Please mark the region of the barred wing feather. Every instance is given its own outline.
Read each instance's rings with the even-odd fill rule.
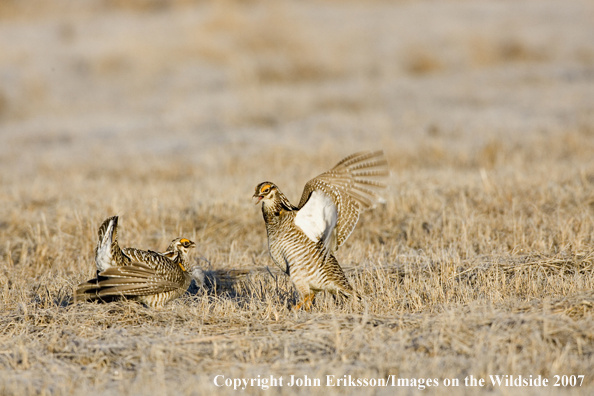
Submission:
[[[179,280],[171,279],[166,279],[160,274],[155,269],[141,263],[134,262],[127,266],[110,268],[100,274],[100,278],[107,278],[98,282],[98,286],[102,289],[96,294],[99,296],[112,296],[117,295],[138,296],[142,296],[171,291],[176,290],[180,287]],[[178,276],[184,276],[180,268]]]
[[[378,203],[385,202],[377,192],[387,187],[383,180],[390,175],[383,151],[368,151],[353,154],[343,159],[332,169],[316,177],[308,182],[305,187],[298,207],[300,212],[308,206],[311,199],[320,200],[316,192],[322,193],[333,201],[336,212],[336,222],[329,234],[335,234],[330,237],[326,226],[324,236],[324,244],[333,252],[346,241],[355,227],[361,212],[367,209],[372,208]],[[309,228],[316,229],[325,222],[319,219],[311,222],[318,224]],[[320,204],[315,204],[307,213],[314,212],[313,208],[318,208]]]

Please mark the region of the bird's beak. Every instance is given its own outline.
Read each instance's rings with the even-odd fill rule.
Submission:
[[[256,205],[261,201],[263,197],[258,195],[259,194],[254,194],[252,198],[256,198],[257,199],[255,203]]]

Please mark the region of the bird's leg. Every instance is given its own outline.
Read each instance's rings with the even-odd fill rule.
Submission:
[[[296,311],[300,309],[302,306],[305,310],[309,311],[311,309],[313,300],[315,296],[315,294],[310,292],[304,296],[302,301],[295,305],[294,310]]]
[[[312,306],[313,300],[315,296],[315,294],[313,293],[311,293],[304,298],[304,307],[306,310],[310,310]]]

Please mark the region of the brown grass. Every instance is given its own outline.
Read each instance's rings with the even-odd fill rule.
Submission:
[[[592,91],[591,35],[590,2],[512,2],[503,7],[491,2],[374,2],[342,1],[271,3],[266,1],[230,2],[137,0],[98,2],[72,9],[63,4],[51,12],[35,3],[1,2],[0,69],[0,395],[125,394],[238,394],[231,389],[214,387],[214,375],[242,378],[273,375],[383,377],[457,379],[495,375],[586,375],[581,388],[425,388],[429,394],[590,395],[594,389],[594,115]],[[320,293],[312,312],[292,312],[296,294],[290,282],[270,261],[261,211],[249,200],[257,183],[271,179],[295,202],[305,182],[356,150],[384,148],[392,170],[385,204],[363,214],[355,231],[337,255],[350,281],[364,296],[363,301],[341,301]],[[107,216],[119,214],[121,245],[162,250],[172,238],[182,235],[198,242],[197,259],[208,273],[207,285],[156,311],[127,301],[105,304],[70,304],[74,286],[92,277],[97,228]],[[412,388],[282,388],[267,391],[282,394],[417,394]],[[555,45],[542,47],[546,34],[555,34]],[[260,388],[247,388],[246,394],[262,394]]]
[[[259,210],[249,203],[249,188],[241,193],[222,181],[215,188],[195,183],[205,177],[197,167],[180,171],[177,161],[141,166],[120,164],[119,172],[76,178],[76,174],[89,175],[90,169],[46,169],[26,184],[5,175],[0,255],[3,265],[1,288],[3,307],[0,363],[4,368],[1,381],[3,394],[26,394],[43,390],[58,394],[78,392],[158,393],[174,385],[184,393],[194,393],[196,388],[211,389],[214,375],[335,375],[458,378],[510,373],[527,375],[586,374],[583,391],[593,385],[594,252],[592,248],[594,168],[584,147],[592,142],[578,135],[525,146],[517,168],[511,169],[500,161],[492,161],[489,170],[479,172],[480,160],[459,164],[445,156],[439,164],[399,163],[386,204],[367,214],[338,256],[354,286],[366,296],[362,302],[339,302],[321,294],[312,312],[291,312],[295,292],[287,278],[273,266],[266,252],[264,227]],[[120,242],[125,245],[161,249],[174,235],[185,235],[197,241],[209,272],[208,286],[156,311],[131,302],[69,305],[73,286],[92,275],[96,227],[105,216],[114,213],[122,214]],[[338,154],[317,152],[303,173],[311,176],[330,166]],[[286,170],[304,163],[302,155],[284,149],[274,165]],[[235,161],[233,179],[257,182],[248,159]],[[567,162],[560,142],[577,139],[571,160],[590,164],[580,171]],[[284,177],[277,182],[295,192],[302,182]],[[504,159],[515,156],[514,149],[501,144],[497,150]],[[404,153],[388,149],[392,161]],[[224,177],[225,167],[208,177]],[[61,178],[73,180],[65,192]],[[174,196],[159,191],[176,191]]]

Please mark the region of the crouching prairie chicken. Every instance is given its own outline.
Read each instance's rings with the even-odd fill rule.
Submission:
[[[182,295],[188,288],[193,278],[199,288],[204,282],[204,274],[198,265],[190,263],[188,256],[189,250],[195,247],[195,243],[185,238],[177,238],[172,241],[164,253],[128,248],[121,249],[117,242],[117,225],[118,217],[114,216],[106,220],[99,229],[99,241],[96,251],[97,278],[90,280],[79,285],[76,290],[74,296],[74,301],[87,300],[108,300],[120,297],[138,301],[150,307],[159,307]]]
[[[256,203],[262,202],[262,210],[267,232],[269,251],[273,261],[290,277],[302,298],[296,309],[302,306],[309,310],[316,292],[323,291],[349,296],[357,294],[349,283],[334,254],[337,249],[345,242],[352,232],[362,211],[373,207],[383,200],[375,191],[387,187],[383,181],[389,174],[387,162],[382,151],[368,151],[353,154],[343,159],[332,169],[312,179],[306,184],[298,206],[293,206],[276,185],[271,182],[263,182],[257,185],[254,196]]]

